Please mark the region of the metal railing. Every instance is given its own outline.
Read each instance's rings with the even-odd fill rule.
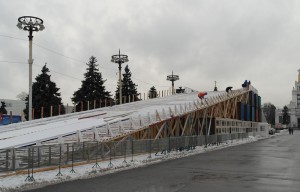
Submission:
[[[236,133],[232,134],[213,135],[207,136],[203,135],[199,136],[169,137],[161,139],[151,140],[137,140],[129,139],[117,142],[108,142],[104,143],[95,141],[91,142],[70,143],[39,146],[33,146],[18,148],[14,148],[2,151],[0,151],[0,173],[4,172],[22,170],[27,170],[33,172],[33,169],[54,167],[69,166],[73,169],[73,165],[77,163],[83,163],[96,162],[106,160],[110,160],[118,158],[130,158],[134,160],[135,155],[143,154],[160,153],[165,153],[176,150],[178,151],[195,149],[196,146],[199,146],[215,144],[226,142],[230,140],[247,138],[250,134],[253,135],[253,133]]]

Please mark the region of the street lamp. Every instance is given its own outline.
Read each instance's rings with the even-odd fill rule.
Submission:
[[[20,30],[29,31],[29,37],[28,35],[29,41],[29,57],[28,61],[29,67],[29,105],[28,116],[28,120],[32,120],[32,66],[33,62],[32,55],[32,41],[33,37],[32,33],[35,31],[36,32],[44,30],[45,28],[43,24],[43,20],[37,17],[29,16],[23,16],[18,18],[18,22],[17,26]]]
[[[172,82],[172,96],[174,93],[174,81],[179,80],[179,76],[177,75],[173,75],[173,71],[172,70],[172,75],[168,75],[167,77],[167,81],[168,80]]]
[[[117,55],[113,55],[111,59],[111,62],[117,63],[119,66],[119,104],[122,104],[122,88],[121,73],[121,64],[122,64],[129,61],[128,58],[128,56],[126,55],[120,54],[120,48],[119,50],[119,54]]]

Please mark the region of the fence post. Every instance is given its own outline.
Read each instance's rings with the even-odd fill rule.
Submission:
[[[132,154],[132,158],[131,162],[133,162],[134,149],[134,145],[133,141],[134,143],[133,138],[131,138],[131,146],[132,150],[131,148]]]
[[[61,144],[58,146],[60,146],[59,151],[59,171],[57,175],[55,176],[62,176],[61,169],[61,157],[62,155]]]
[[[110,157],[110,161],[108,167],[113,167],[113,165],[111,161],[112,159],[112,153],[111,155],[112,151],[111,146],[113,144],[109,143],[109,147],[110,153],[109,152]]]
[[[9,168],[8,169],[9,157],[9,151],[7,148],[6,153],[6,161],[5,166],[7,171]]]
[[[12,162],[11,169],[14,170],[15,170],[16,164],[16,158],[15,154],[16,156],[15,149],[16,148],[12,148],[11,150],[12,156]]]
[[[44,107],[41,107],[41,118],[43,118],[44,114]]]
[[[31,158],[32,162],[31,169],[31,175],[30,180],[33,181],[35,180],[33,176],[33,172],[34,162],[34,147],[32,147],[32,152],[31,150],[32,153]]]
[[[69,159],[69,143],[67,143],[67,160],[66,160],[68,163]]]
[[[126,147],[127,143],[127,140],[125,140],[123,141],[124,149],[124,159],[123,163],[127,163],[126,158],[126,151],[127,145]]]
[[[89,141],[87,144],[87,161],[89,162],[90,157],[89,156],[90,152],[89,145]]]
[[[71,154],[72,158],[72,168],[70,172],[73,173],[75,173],[74,168],[74,144],[72,144],[72,156]]]
[[[40,147],[40,145],[37,149],[39,150],[37,150],[38,160],[38,167],[40,167],[41,154]]]
[[[91,168],[97,167],[95,168],[100,167],[98,163],[98,150],[99,152],[98,147],[99,143],[97,140],[96,149],[96,160],[95,165]]]
[[[30,158],[31,152],[29,147],[28,149],[28,157],[27,158],[28,162],[27,163],[28,175],[25,180],[26,182],[28,180],[29,182],[31,177],[30,176]]]

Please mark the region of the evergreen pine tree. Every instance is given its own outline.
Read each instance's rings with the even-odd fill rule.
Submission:
[[[271,103],[265,103],[262,108],[263,110],[263,112],[266,118],[266,121],[270,124],[274,126],[275,124],[275,115],[276,107]]]
[[[131,73],[129,68],[128,65],[126,65],[125,70],[125,74],[123,74],[122,87],[122,103],[128,103],[130,99],[130,102],[134,101],[138,101],[139,100],[136,86],[131,79]],[[116,95],[116,102],[119,103],[119,85],[117,86]]]
[[[52,107],[52,116],[55,116],[59,114],[63,114],[65,113],[65,109],[61,101],[61,94],[58,92],[60,88],[56,88],[56,83],[51,81],[51,75],[47,74],[50,72],[46,65],[45,63],[41,71],[42,73],[35,78],[36,82],[33,83],[32,88],[32,106],[34,110],[34,119],[38,119],[41,118],[42,112],[42,106],[43,108],[43,117],[50,117],[51,115],[51,105]],[[27,96],[25,100],[26,100],[26,109],[23,110],[25,115],[25,118],[28,119],[28,103],[29,97]],[[60,108],[60,113],[59,111]]]
[[[289,110],[287,106],[284,106],[283,110],[282,111],[282,120],[283,120],[282,124],[287,125],[290,123],[290,117],[288,113]]]
[[[73,96],[71,99],[76,105],[76,111],[81,111],[81,101],[82,103],[83,110],[87,110],[88,108],[88,101],[89,103],[89,109],[93,109],[94,107],[94,100],[96,105],[96,108],[100,107],[100,100],[101,102],[101,106],[105,106],[105,99],[108,103],[111,99],[111,97],[110,92],[106,91],[106,89],[104,85],[103,85],[106,80],[102,80],[102,75],[99,71],[98,67],[97,60],[94,56],[91,56],[88,63],[87,64],[88,67],[86,72],[84,75],[84,79],[82,82],[81,88],[74,92]]]
[[[148,93],[148,97],[151,99],[152,98],[157,98],[157,91],[155,87],[153,86],[152,86],[149,91]]]
[[[1,101],[0,113],[3,114],[7,114],[7,110],[5,109],[6,105],[4,101]]]

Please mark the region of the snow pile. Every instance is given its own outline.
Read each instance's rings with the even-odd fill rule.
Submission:
[[[240,140],[231,140],[226,143],[221,143],[220,145],[198,146],[193,150],[185,151],[172,151],[169,153],[164,154],[164,153],[156,155],[152,152],[151,157],[149,153],[133,157],[133,162],[131,156],[127,156],[126,158],[114,159],[110,162],[111,161],[103,161],[96,163],[87,164],[79,166],[74,167],[75,172],[71,172],[72,168],[71,167],[65,168],[61,168],[60,172],[62,176],[57,176],[59,172],[58,168],[54,170],[34,173],[33,176],[35,181],[25,181],[27,174],[17,174],[9,176],[5,175],[0,175],[0,191],[2,192],[27,190],[42,187],[44,186],[62,182],[80,179],[84,179],[98,176],[108,174],[133,168],[146,166],[154,163],[158,163],[162,161],[180,158],[198,154],[219,149],[251,142],[257,141],[261,137],[253,137],[251,136],[246,139]]]

